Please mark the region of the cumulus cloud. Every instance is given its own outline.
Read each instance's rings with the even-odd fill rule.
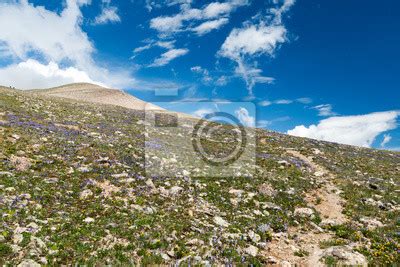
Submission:
[[[128,72],[124,71],[118,73],[114,73],[107,69],[102,67],[93,60],[93,55],[95,52],[95,47],[81,27],[83,19],[80,7],[91,2],[88,0],[66,0],[65,8],[59,13],[50,11],[41,6],[35,6],[26,0],[8,1],[0,3],[0,25],[12,25],[12,27],[0,27],[0,36],[1,50],[5,52],[0,55],[10,58],[14,64],[24,62],[33,57],[37,59],[42,58],[45,65],[51,62],[58,64],[67,64],[79,71],[84,72],[89,76],[91,80],[104,83],[111,86],[124,85],[130,84],[133,80]],[[17,69],[11,65],[8,71]],[[33,84],[32,87],[38,86]]]
[[[42,64],[35,60],[30,59],[26,61],[0,69],[0,80],[3,85],[15,87],[19,89],[32,89],[33,87],[38,88],[46,88],[58,86],[64,84],[79,82],[85,82],[97,84],[104,86],[105,85],[91,80],[88,74],[73,67],[69,67],[64,69],[60,68],[57,63],[51,62],[46,65]]]
[[[250,56],[254,55],[265,54],[272,55],[274,52],[278,44],[286,41],[286,28],[280,25],[274,26],[269,26],[262,22],[260,25],[248,25],[243,28],[237,29],[233,29],[223,44],[220,51],[220,55],[235,60],[248,55]]]
[[[150,63],[150,67],[159,67],[167,65],[170,62],[176,58],[180,57],[187,54],[190,51],[187,49],[171,49],[164,53],[158,58],[157,57],[151,65]]]
[[[249,114],[249,111],[245,108],[241,107],[235,111],[235,114],[238,119],[244,126],[249,127],[254,127],[255,125],[255,118]]]
[[[280,8],[274,8],[270,10],[272,17],[270,21],[261,20],[259,23],[246,22],[242,28],[236,28],[232,30],[222,45],[218,53],[220,56],[225,57],[236,62],[238,66],[235,70],[235,73],[241,76],[246,82],[249,93],[251,96],[253,94],[252,89],[256,83],[265,83],[273,81],[273,79],[269,77],[265,77],[261,75],[261,70],[255,67],[254,68],[255,62],[247,63],[245,62],[249,59],[263,55],[273,56],[278,46],[287,41],[287,31],[281,20],[282,14],[288,11],[290,7],[294,4],[294,0],[286,0],[281,6]]]
[[[297,126],[293,129],[286,132],[291,135],[316,139],[321,140],[366,147],[370,147],[378,135],[387,131],[397,128],[396,120],[400,115],[400,111],[387,111],[385,112],[377,112],[364,115],[346,116],[340,116],[332,117],[322,120],[316,125],[311,125],[307,127],[303,125]]]
[[[331,104],[320,104],[322,105],[318,105],[311,108],[314,109],[318,110],[318,116],[333,116],[338,114],[332,111],[333,108]]]

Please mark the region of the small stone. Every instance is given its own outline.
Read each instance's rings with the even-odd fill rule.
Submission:
[[[232,189],[228,192],[233,195],[234,195],[238,198],[240,198],[244,192],[243,190],[233,189]]]
[[[271,230],[271,228],[269,224],[262,224],[260,225],[259,225],[257,229],[258,229],[259,232],[264,233]]]
[[[14,166],[17,171],[24,171],[28,170],[31,166],[32,165],[30,159],[29,159],[25,157],[20,157],[13,155],[12,155],[10,159],[11,164]]]
[[[155,188],[155,186],[152,180],[151,179],[147,179],[149,180],[146,180],[146,185],[152,188]]]
[[[314,211],[310,208],[296,208],[294,212],[294,215],[302,218],[310,218],[314,216]]]
[[[93,218],[89,217],[88,217],[84,219],[84,222],[89,223],[91,223],[95,221]]]
[[[254,257],[256,257],[258,253],[258,248],[252,245],[248,246],[248,247],[244,249],[245,253],[246,253]]]
[[[363,255],[358,252],[353,251],[351,247],[347,246],[342,246],[340,247],[331,247],[325,250],[322,255],[324,257],[328,257],[328,256],[336,258],[340,262],[338,262],[340,266],[367,266],[367,261],[364,255]]]
[[[93,195],[93,192],[89,189],[87,189],[85,190],[80,193],[80,199],[85,199]]]
[[[364,217],[360,219],[360,223],[361,222],[366,226],[368,230],[374,230],[374,229],[383,227],[385,225],[377,219]]]
[[[217,216],[215,216],[213,220],[215,224],[216,224],[223,227],[228,227],[229,225],[230,224],[221,217]]]
[[[169,191],[170,194],[172,195],[176,195],[183,191],[183,188],[178,186],[173,186]]]
[[[325,219],[321,221],[319,225],[319,226],[324,228],[329,227],[331,227],[336,226],[341,224],[337,221],[330,219]]]
[[[249,231],[248,234],[249,238],[253,241],[251,242],[258,243],[261,239],[260,235],[257,234],[253,231]]]
[[[27,259],[23,260],[19,265],[16,266],[19,267],[40,267],[41,265],[33,260],[31,259]]]

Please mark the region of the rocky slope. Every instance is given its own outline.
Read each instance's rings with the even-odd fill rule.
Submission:
[[[143,101],[128,94],[120,90],[116,89],[111,89],[88,83],[74,83],[54,88],[37,90],[31,90],[30,93],[37,94],[44,96],[57,97],[87,102],[103,104],[107,104],[119,106],[124,107],[129,109],[150,110],[161,110],[161,108]]]
[[[295,264],[306,266],[341,264],[365,265],[369,263],[374,265],[395,264],[400,262],[400,153],[353,147],[288,136],[261,130],[255,132],[257,138],[255,175],[226,177],[192,176],[192,169],[173,176],[145,174],[145,154],[144,114],[141,109],[126,109],[127,105],[116,106],[71,100],[65,88],[61,92],[53,91],[51,96],[36,92],[22,92],[1,87],[0,92],[0,263],[25,266],[71,264],[183,264],[216,265],[220,264],[289,266]],[[166,145],[161,137],[153,140],[150,149],[162,151]],[[78,99],[83,100],[84,90],[79,90]],[[172,159],[175,152],[169,152]]]

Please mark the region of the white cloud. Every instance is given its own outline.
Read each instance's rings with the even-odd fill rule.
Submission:
[[[259,23],[246,22],[242,28],[237,28],[233,29],[224,42],[217,54],[236,62],[238,66],[235,70],[235,73],[241,76],[245,81],[250,95],[254,94],[252,90],[256,83],[269,83],[273,81],[273,78],[261,76],[261,70],[256,67],[256,62],[252,62],[251,64],[246,63],[247,60],[263,55],[274,56],[275,51],[279,45],[284,43],[288,40],[286,36],[287,32],[281,18],[283,13],[288,11],[290,7],[294,4],[294,0],[285,0],[283,4],[278,8],[269,9],[273,18],[268,21],[261,20]],[[278,0],[273,2],[277,4]]]
[[[258,104],[259,106],[263,106],[264,107],[269,106],[273,104],[271,101],[265,100],[264,101],[260,101]]]
[[[237,117],[242,124],[247,127],[254,127],[255,125],[255,118],[249,114],[249,112],[246,108],[240,107],[239,109],[235,111],[235,113]]]
[[[313,102],[311,98],[305,97],[300,98],[296,99],[296,101],[302,104],[309,104]]]
[[[248,66],[240,59],[238,59],[237,62],[238,65],[235,69],[235,74],[238,76],[243,78],[246,83],[249,93],[250,96],[253,96],[253,92],[252,89],[255,85],[257,83],[261,83],[268,84],[273,83],[275,79],[271,77],[262,76],[262,70],[257,68],[255,68]]]
[[[388,111],[386,112],[377,112],[364,115],[331,117],[320,121],[317,125],[310,125],[308,128],[303,125],[297,126],[293,129],[288,131],[288,134],[302,137],[306,137],[321,140],[366,147],[370,147],[378,135],[387,131],[397,128],[396,120],[400,115],[400,111]]]
[[[26,0],[8,1],[0,3],[0,25],[11,25],[8,27],[0,27],[0,42],[2,45],[2,50],[7,52],[1,54],[0,57],[5,56],[12,59],[13,65],[26,61],[34,56],[34,58],[43,58],[42,64],[46,65],[51,62],[59,64],[68,65],[78,70],[87,74],[91,80],[101,82],[111,86],[118,86],[122,85],[126,86],[134,81],[131,77],[129,72],[125,71],[117,72],[112,72],[94,61],[92,56],[95,52],[95,48],[85,32],[80,28],[83,21],[82,13],[80,9],[82,5],[88,4],[90,0],[66,0],[65,8],[59,13],[50,11],[41,6],[35,6]],[[17,68],[10,68],[9,71]]]
[[[274,101],[275,104],[284,105],[292,104],[293,102],[292,100],[286,99],[282,99]]]
[[[161,48],[168,49],[170,49],[169,50],[174,48],[175,41],[162,41],[146,40],[147,44],[143,46],[135,48],[133,51],[134,55],[134,57],[138,54],[142,52],[150,49],[156,46]]]
[[[175,33],[189,30],[197,32],[200,36],[220,27],[228,22],[227,18],[231,12],[235,10],[238,7],[249,4],[247,0],[231,0],[224,3],[214,2],[204,6],[200,9],[191,7],[191,2],[181,2],[181,11],[173,16],[162,16],[154,18],[150,21],[150,28],[157,30],[162,36],[168,36]],[[199,21],[203,21],[203,23],[193,28],[192,24]],[[223,17],[226,20],[219,20]]]
[[[228,77],[227,77],[223,75],[224,76],[220,76],[217,80],[216,78],[215,85],[218,86],[223,86],[227,85],[228,81]]]
[[[68,0],[66,8],[59,14],[47,10],[43,7],[35,7],[26,1],[6,3],[0,4],[0,25],[12,25],[12,27],[1,27],[0,34],[0,39],[4,42],[11,53],[19,58],[26,59],[32,51],[39,52],[48,59],[59,61],[66,59],[76,62],[80,65],[85,65],[91,61],[90,54],[95,50],[87,35],[78,26],[82,18],[79,6],[87,2]]]
[[[257,25],[249,25],[239,29],[233,29],[222,45],[220,52],[220,55],[234,60],[238,60],[244,56],[249,56],[263,54],[273,55],[274,52],[278,44],[286,41],[286,31],[285,27],[280,25],[274,26],[268,26],[264,23]]]
[[[171,49],[164,53],[158,58],[154,60],[154,62],[150,65],[148,66],[153,67],[159,67],[164,66],[168,64],[173,60],[178,57],[180,57],[187,54],[190,51],[187,49]]]
[[[72,67],[70,67],[63,69],[59,67],[57,63],[51,62],[47,65],[44,65],[35,60],[30,59],[25,62],[20,63],[15,65],[11,65],[0,69],[0,80],[2,85],[15,87],[19,89],[46,88],[54,87],[70,83],[81,82],[86,82],[104,85],[94,81],[84,72]]]
[[[380,145],[382,148],[386,146],[386,144],[388,144],[392,139],[391,135],[389,134],[384,134],[383,139]]]
[[[201,36],[214,30],[218,29],[224,25],[228,23],[229,20],[226,18],[220,18],[222,19],[207,21],[192,29],[197,35]]]
[[[311,108],[318,110],[318,116],[333,116],[338,114],[334,112],[333,113],[332,108],[333,108],[331,104],[322,104],[313,107]]]
[[[102,11],[95,19],[94,24],[97,25],[111,23],[121,22],[121,19],[119,15],[118,14],[118,8],[114,6],[104,6],[103,8],[102,6]]]
[[[191,67],[191,71],[197,74],[201,75],[201,79],[203,83],[208,84],[212,82],[213,82],[213,79],[210,75],[209,71],[206,69],[205,69],[200,66],[193,66],[195,67]]]
[[[216,112],[213,109],[205,108],[201,109],[199,109],[192,113],[195,116],[201,118],[205,117],[205,116],[214,112]]]

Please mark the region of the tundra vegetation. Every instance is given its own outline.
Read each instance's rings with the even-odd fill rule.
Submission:
[[[255,132],[257,143],[255,174],[228,177],[192,176],[193,169],[178,173],[174,176],[148,175],[145,171],[145,149],[163,150],[165,136],[145,142],[143,111],[101,104],[93,104],[2,88],[0,94],[0,264],[10,265],[109,264],[169,264],[190,265],[223,264],[248,265],[301,264],[313,266],[320,264],[397,265],[400,261],[400,153],[347,146],[284,135],[259,129]],[[175,151],[170,151],[169,157],[174,158]]]

